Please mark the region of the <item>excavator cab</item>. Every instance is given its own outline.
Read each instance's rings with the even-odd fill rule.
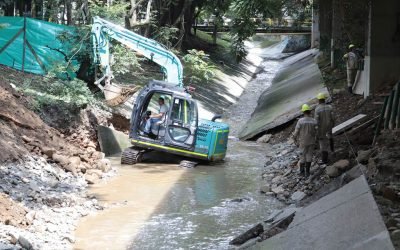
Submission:
[[[227,145],[229,130],[228,125],[218,122],[199,119],[196,101],[186,92],[184,88],[162,81],[153,80],[141,90],[135,102],[131,118],[130,136],[132,147],[124,150],[121,159],[121,163],[126,164],[134,164],[141,161],[142,156],[145,152],[153,150],[162,151],[194,159],[209,161],[213,161],[222,160],[225,156]],[[144,129],[147,116],[149,112],[158,112],[159,105],[157,101],[161,97],[165,100],[168,110],[162,119],[151,126],[151,136],[145,133]],[[193,167],[198,162],[190,160],[182,160],[181,165],[187,167]]]

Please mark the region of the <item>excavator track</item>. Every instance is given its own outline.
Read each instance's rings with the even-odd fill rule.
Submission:
[[[189,168],[193,168],[197,166],[198,164],[198,162],[195,162],[187,160],[182,160],[179,165],[180,167]]]
[[[140,150],[139,150],[132,148],[127,148],[122,152],[121,159],[121,164],[132,165],[141,162],[143,154],[144,153]]]

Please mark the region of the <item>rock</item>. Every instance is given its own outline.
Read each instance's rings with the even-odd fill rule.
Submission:
[[[281,183],[283,177],[280,175],[277,176],[272,179],[272,184],[277,184]]]
[[[28,221],[32,223],[34,220],[36,216],[36,212],[32,210],[33,211],[28,212],[25,216]]]
[[[396,222],[398,221],[392,218],[389,218],[385,223],[387,228],[394,227],[396,226],[398,222]]]
[[[86,174],[91,175],[97,175],[97,177],[101,178],[103,174],[103,172],[101,170],[97,169],[88,169],[87,171],[86,169]]]
[[[75,156],[70,158],[69,159],[69,164],[72,164],[75,168],[79,168],[80,163],[81,165],[81,161],[80,157]]]
[[[29,143],[33,141],[34,140],[24,135],[22,135],[21,138],[22,138],[24,142]]]
[[[368,177],[373,178],[377,172],[377,167],[374,159],[372,158],[370,158],[368,162],[367,168],[368,176]]]
[[[97,165],[97,168],[106,173],[107,171],[108,173],[111,169],[111,164],[110,160],[106,159],[103,159],[99,161]]]
[[[392,241],[393,240],[399,240],[400,238],[400,230],[394,230],[391,234]]]
[[[96,149],[96,144],[94,142],[90,141],[89,141],[87,145],[88,148],[91,148]]]
[[[77,169],[79,169],[81,164],[81,162],[80,157],[74,156],[75,157],[70,157],[68,160],[68,165],[64,166],[65,169],[71,172],[75,176],[77,176]]]
[[[93,151],[91,157],[96,160],[101,160],[105,158],[105,154],[102,152],[98,151],[94,151],[94,153]]]
[[[69,160],[68,157],[57,153],[55,153],[52,155],[52,159],[56,162],[61,164],[62,165],[67,165],[69,164]]]
[[[325,172],[326,170],[326,174],[330,177],[336,177],[340,174],[339,173],[338,169],[333,165],[326,167]]]
[[[75,243],[75,240],[73,236],[65,236],[64,235],[63,240],[66,240],[70,243]]]
[[[276,194],[281,194],[285,191],[283,187],[281,186],[277,186],[279,187],[272,188],[272,190],[271,191]]]
[[[10,232],[8,232],[8,234],[10,237],[10,243],[14,245],[17,244],[18,240],[19,236],[18,238],[18,235],[16,235]]]
[[[297,202],[300,201],[306,197],[306,194],[305,193],[300,191],[296,191],[296,192],[292,194],[290,198],[292,198],[290,199]]]
[[[79,156],[81,160],[81,161],[86,162],[90,162],[91,160],[90,159],[90,155],[88,154],[80,154]]]
[[[27,250],[33,250],[32,244],[25,238],[23,236],[19,236],[18,241],[18,242],[21,246],[23,248]]]
[[[333,89],[332,94],[335,94],[333,95],[340,93],[344,91],[344,89],[340,88],[342,89]]]
[[[340,160],[334,163],[333,166],[337,168],[339,170],[343,171],[347,169],[349,167],[350,163],[348,160],[342,159],[344,160]]]
[[[41,149],[42,153],[49,157],[50,158],[52,158],[53,154],[57,152],[56,151],[54,148],[46,147],[47,146],[42,146]]]
[[[259,138],[258,138],[256,142],[259,143],[268,143],[272,137],[272,134],[266,134],[264,135]]]
[[[372,150],[367,150],[363,151],[362,150],[358,151],[357,161],[360,163],[365,164],[367,164],[372,153]]]
[[[380,192],[381,192],[383,197],[391,201],[398,201],[399,198],[396,192],[396,191],[393,190],[393,188],[384,186],[382,186],[381,190],[380,188]]]
[[[98,183],[99,179],[99,177],[97,175],[93,174],[94,175],[85,174],[84,177],[85,177],[85,181],[89,184],[93,184]]]
[[[271,187],[269,186],[263,186],[260,188],[260,192],[262,193],[266,193],[271,192]]]
[[[75,176],[77,176],[77,170],[74,165],[68,164],[67,165],[63,165],[63,168],[68,171],[70,172]]]
[[[285,177],[289,176],[292,172],[292,169],[288,169],[284,174],[283,176]]]

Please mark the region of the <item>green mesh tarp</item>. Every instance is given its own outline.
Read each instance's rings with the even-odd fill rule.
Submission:
[[[56,64],[60,62],[66,62],[66,55],[70,54],[70,47],[66,42],[62,42],[57,38],[61,32],[74,32],[74,28],[29,18],[19,17],[0,17],[0,64],[20,70],[36,74],[45,74]]]

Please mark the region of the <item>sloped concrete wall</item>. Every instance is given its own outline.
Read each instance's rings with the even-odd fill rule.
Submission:
[[[334,250],[339,249],[355,249],[372,250],[379,249],[383,250],[388,249],[394,249],[388,232],[380,214],[367,182],[364,176],[360,176],[340,189],[326,196],[297,212],[292,222],[287,230],[269,239],[255,245],[252,249],[316,249]]]
[[[323,92],[327,93],[327,89],[323,86],[321,73],[317,65],[314,61],[314,58],[319,51],[315,49],[311,49],[300,53],[285,60],[281,69],[274,79],[271,87],[262,94],[258,102],[258,104],[249,121],[239,134],[239,138],[245,140],[253,137],[258,134],[283,124],[301,115],[300,108],[302,104],[314,101],[316,96],[319,92]]]

